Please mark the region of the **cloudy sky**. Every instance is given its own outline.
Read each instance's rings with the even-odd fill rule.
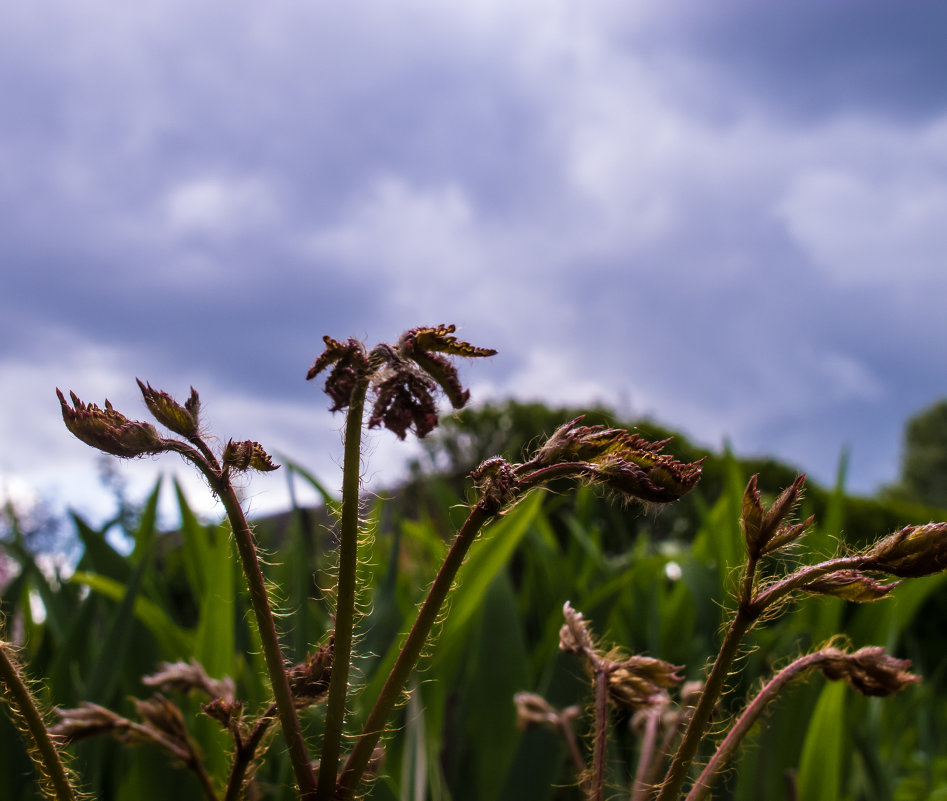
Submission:
[[[896,476],[904,418],[947,393],[947,47],[947,4],[866,0],[569,2],[565,0],[351,2],[142,0],[130,3],[13,0],[0,6],[0,268],[0,483],[99,514],[109,506],[99,487],[95,455],[63,429],[55,386],[144,418],[136,375],[183,399],[192,384],[200,391],[211,428],[221,437],[252,438],[309,466],[333,486],[339,484],[340,426],[317,387],[302,380],[325,335],[383,341],[414,325],[455,322],[464,338],[501,353],[462,368],[476,400],[511,396],[560,403],[605,402],[630,415],[649,415],[712,447],[728,438],[742,454],[774,454],[830,482],[843,446],[851,448],[850,489],[868,493]],[[411,450],[386,433],[373,436],[370,475],[380,478]],[[285,502],[285,479],[274,474],[247,488],[252,508],[263,510]],[[168,457],[122,466],[135,489],[180,466]]]

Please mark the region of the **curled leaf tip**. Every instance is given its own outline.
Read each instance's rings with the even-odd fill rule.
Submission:
[[[401,340],[401,347],[409,354],[417,350],[428,352],[439,352],[469,358],[496,356],[497,350],[478,347],[466,342],[459,340],[453,335],[457,326],[441,324],[433,327],[419,327],[411,329],[403,334]]]

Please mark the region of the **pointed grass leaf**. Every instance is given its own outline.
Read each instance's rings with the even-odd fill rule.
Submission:
[[[844,682],[827,682],[820,695],[808,727],[803,746],[798,775],[798,797],[807,801],[837,801],[841,796],[841,787],[846,736],[845,727],[845,702],[848,689]]]
[[[462,628],[482,603],[492,581],[508,562],[516,548],[539,513],[543,502],[543,492],[534,492],[482,533],[479,541],[474,543],[459,577],[459,586],[455,589],[447,617],[447,625],[456,629]]]
[[[193,634],[175,623],[159,605],[142,596],[134,598],[134,614],[154,635],[167,659],[171,661],[187,658],[193,651]],[[75,583],[88,586],[92,590],[119,602],[126,596],[127,588],[119,582],[109,577],[93,573],[77,571],[69,580]]]

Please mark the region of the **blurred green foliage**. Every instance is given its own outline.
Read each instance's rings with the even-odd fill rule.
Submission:
[[[472,550],[436,640],[416,676],[410,699],[396,715],[382,777],[371,787],[371,799],[564,801],[579,798],[564,744],[548,730],[518,730],[512,696],[519,690],[537,691],[559,708],[591,698],[580,665],[557,649],[562,606],[569,599],[605,641],[686,666],[687,678],[700,678],[715,649],[744,547],[738,521],[743,491],[750,474],[760,472],[760,488],[772,495],[792,481],[797,471],[775,462],[705,452],[679,436],[667,449],[684,460],[707,456],[703,483],[686,501],[664,509],[620,508],[588,487],[569,493],[535,493],[486,530]],[[14,524],[2,548],[19,568],[0,598],[8,630],[21,644],[24,660],[49,708],[93,701],[133,717],[130,698],[150,695],[140,681],[162,662],[197,658],[212,677],[231,675],[249,708],[260,709],[267,701],[257,635],[227,526],[198,521],[179,487],[180,530],[164,534],[156,529],[157,486],[135,519],[117,522],[134,546],[126,555],[110,544],[111,523],[97,529],[75,516],[72,524],[84,550],[74,570],[39,559]],[[926,682],[889,701],[866,699],[815,678],[791,689],[756,733],[714,797],[744,801],[785,798],[786,775],[794,772],[801,799],[897,800],[947,797],[947,716],[944,576],[902,584],[891,599],[858,607],[833,598],[809,598],[751,634],[736,688],[720,712],[720,725],[775,667],[843,630],[854,648],[875,643],[911,660]],[[349,725],[354,733],[371,706],[397,645],[443,556],[446,540],[463,514],[461,476],[480,459],[504,451],[515,459],[530,441],[579,413],[509,403],[450,417],[401,493],[367,508],[355,680],[362,689],[353,702]],[[334,499],[302,466],[286,462],[287,480],[314,486],[326,502],[322,510],[300,508],[257,523],[257,537],[270,554],[266,570],[279,608],[285,654],[297,663],[324,638],[331,625]],[[96,799],[200,799],[198,782],[151,747],[130,748],[102,738],[75,746],[74,767]],[[844,493],[844,459],[835,489],[809,485],[800,516],[818,515],[797,556],[859,546],[904,524],[929,521],[938,512],[905,503],[851,498]],[[36,799],[29,762],[14,728],[0,721],[0,768],[6,800]],[[228,744],[214,722],[199,715],[198,698],[178,698],[214,775],[225,776]],[[625,717],[615,719],[608,778],[614,789],[629,788],[636,759],[636,740]],[[257,780],[261,799],[289,799],[290,768],[277,739]],[[309,737],[322,731],[318,708],[303,715]],[[671,433],[644,422],[637,427],[647,439],[663,439]],[[613,422],[602,410],[587,415],[588,423]]]

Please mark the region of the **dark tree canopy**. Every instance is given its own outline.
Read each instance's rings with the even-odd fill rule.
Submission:
[[[902,491],[912,499],[930,506],[947,508],[947,399],[937,402],[908,419],[905,429],[902,458],[901,479]]]

